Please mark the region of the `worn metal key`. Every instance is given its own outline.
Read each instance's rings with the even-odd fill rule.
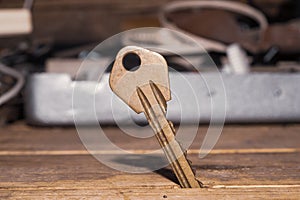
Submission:
[[[114,93],[118,96],[137,113],[145,112],[144,113],[150,125],[154,131],[155,135],[167,158],[182,188],[197,188],[201,187],[201,183],[196,179],[188,160],[180,145],[175,138],[175,130],[172,123],[166,119],[167,101],[171,100],[171,95],[169,85],[168,67],[166,62],[162,56],[154,52],[141,48],[133,46],[129,46],[120,50],[115,60],[110,77],[110,86]],[[124,57],[129,54],[134,54],[138,56],[140,60],[140,66],[134,71],[127,71],[123,65]]]

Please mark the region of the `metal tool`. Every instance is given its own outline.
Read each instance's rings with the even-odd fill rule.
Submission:
[[[213,115],[216,119],[222,118],[225,109],[222,105],[226,104],[226,123],[289,123],[300,122],[300,73],[278,73],[270,72],[266,73],[232,74],[203,72],[200,76],[204,79],[199,79],[199,74],[195,73],[174,73],[170,71],[169,74],[171,91],[177,95],[178,101],[174,98],[168,102],[168,109],[167,118],[174,123],[186,124],[190,124],[196,121],[199,123],[210,123]],[[76,118],[76,124],[84,125],[105,124],[117,124],[129,125],[133,123],[146,123],[147,119],[142,115],[135,115],[133,110],[128,110],[128,106],[122,102],[117,100],[112,91],[109,85],[109,74],[104,73],[99,82],[86,80],[84,81],[74,81],[69,74],[55,73],[36,73],[29,76],[26,82],[25,102],[26,120],[30,124],[46,126],[65,125],[74,125],[74,115]],[[187,90],[187,84],[186,79],[192,90],[195,91],[194,98],[189,95],[191,90]],[[87,104],[92,109],[87,109],[86,99],[98,104]],[[75,104],[72,101],[74,88],[76,92]],[[226,90],[226,102],[224,103],[224,93]],[[198,104],[199,109],[195,109],[195,104]],[[219,81],[221,78],[224,84],[223,86]],[[114,118],[116,113],[118,113],[118,119]],[[177,101],[184,102],[180,106]],[[94,73],[96,70],[90,70]],[[43,92],[47,89],[47,93]],[[206,86],[209,85],[210,89]]]
[[[186,156],[180,145],[175,138],[175,130],[172,123],[166,119],[167,101],[171,100],[171,96],[169,84],[168,67],[166,62],[162,56],[157,53],[141,48],[132,46],[129,46],[121,49],[116,58],[109,80],[110,86],[114,93],[118,96],[137,113],[145,112],[144,113],[150,125],[154,131],[155,135],[165,154],[182,188],[197,188],[201,187],[201,183],[196,179],[188,160],[187,161]],[[125,57],[130,54],[136,54],[140,60],[140,66],[134,71],[127,71],[123,65]]]

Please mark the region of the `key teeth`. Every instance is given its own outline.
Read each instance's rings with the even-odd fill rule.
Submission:
[[[200,188],[206,188],[206,187],[199,179],[195,177],[195,179],[199,184]]]
[[[192,171],[194,175],[194,177],[196,173],[196,169],[193,167],[192,166],[192,161],[187,158],[187,150],[185,150],[183,149],[181,144],[180,143],[179,141],[178,143],[180,146],[183,152],[183,154],[185,157],[185,158],[190,166]],[[199,185],[202,189],[204,186],[202,182],[200,181],[199,181],[195,176],[195,180],[199,183]]]
[[[176,136],[176,131],[172,122],[168,120],[168,123],[172,130],[175,136]]]
[[[157,101],[161,107],[164,112],[164,114],[166,114],[167,106],[166,100],[165,99],[163,95],[157,85],[151,80],[150,79],[149,83],[152,91]]]

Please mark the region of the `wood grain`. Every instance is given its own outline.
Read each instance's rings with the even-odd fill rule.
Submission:
[[[247,126],[231,125],[225,127],[220,139],[212,153],[201,160],[198,156],[199,148],[207,130],[207,126],[200,126],[196,137],[190,149],[189,159],[191,160],[196,171],[197,178],[201,180],[206,187],[201,189],[180,189],[168,167],[154,172],[139,174],[131,174],[111,169],[100,162],[87,152],[81,142],[74,128],[51,128],[29,127],[20,123],[0,129],[0,198],[13,199],[19,198],[26,199],[37,199],[44,198],[55,199],[59,198],[66,199],[151,199],[240,199],[258,198],[263,199],[297,199],[300,195],[300,165],[299,154],[300,125],[296,124],[282,125],[253,125]],[[109,138],[116,144],[123,148],[135,151],[150,151],[159,147],[154,138],[138,139],[130,137],[116,127],[105,127],[104,129]],[[186,126],[186,134],[189,134],[190,128]]]

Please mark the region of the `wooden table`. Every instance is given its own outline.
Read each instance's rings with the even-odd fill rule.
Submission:
[[[56,199],[173,199],[247,199],[251,198],[272,199],[300,199],[300,124],[276,125],[226,125],[221,136],[213,151],[203,159],[199,159],[198,150],[208,127],[200,126],[196,138],[190,148],[189,157],[197,171],[197,176],[204,184],[206,188],[196,189],[181,189],[174,179],[168,168],[142,174],[134,174],[117,171],[106,166],[97,160],[86,151],[73,127],[59,128],[30,127],[21,122],[0,129],[0,198],[17,199],[39,199],[43,198]],[[137,140],[122,133],[118,128],[106,126],[104,129],[108,137],[118,146],[136,151],[146,148],[150,150],[158,147],[155,138],[142,139]],[[189,128],[186,126],[186,134],[189,134]]]

